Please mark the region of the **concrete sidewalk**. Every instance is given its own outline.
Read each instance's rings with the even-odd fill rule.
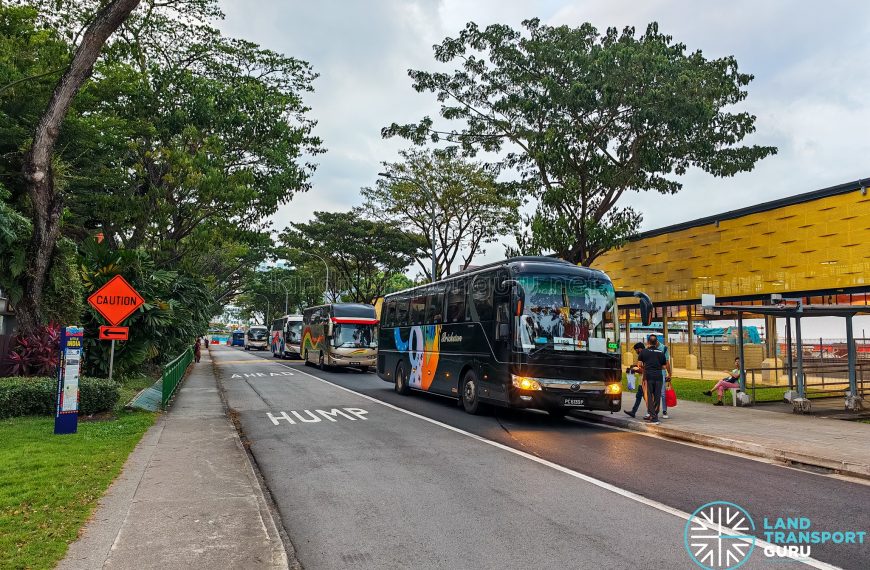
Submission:
[[[170,409],[145,435],[128,460],[121,474],[108,490],[78,541],[72,544],[59,569],[131,568],[145,569],[236,568],[288,569],[288,556],[252,466],[222,402],[208,351],[204,351],[202,362],[194,365]]]
[[[668,409],[670,419],[661,421],[661,425],[650,425],[640,419],[646,409],[642,405],[635,420],[620,412],[611,415],[607,412],[573,412],[578,417],[638,431],[650,432],[666,437],[785,462],[802,464],[829,469],[851,476],[870,478],[870,424],[769,411],[754,407],[712,406],[713,397],[710,404],[679,400],[678,406]],[[634,393],[625,393],[622,400],[625,408],[634,403]]]

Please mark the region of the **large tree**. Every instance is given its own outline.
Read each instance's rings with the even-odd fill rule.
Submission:
[[[435,252],[436,266],[434,280],[450,274],[457,262],[460,268],[467,267],[476,255],[485,253],[484,246],[516,228],[520,203],[515,185],[497,182],[497,169],[442,152],[413,150],[401,152],[402,162],[384,163],[385,171],[374,187],[363,188],[362,193],[366,200],[365,207],[370,214],[395,226],[425,236],[429,245],[415,254],[414,258],[427,279],[433,279],[431,264],[433,248]]]
[[[263,49],[250,42],[224,37],[211,23],[221,16],[215,0],[143,0],[141,9],[133,12],[105,46],[90,78],[80,89],[64,121],[56,147],[53,168],[58,207],[64,206],[60,232],[78,242],[100,232],[111,249],[145,249],[156,267],[196,277],[217,300],[226,301],[238,293],[255,268],[272,252],[271,227],[262,221],[299,192],[306,191],[315,166],[309,158],[323,151],[302,98],[316,76],[306,62]],[[29,112],[35,99],[42,108],[51,95],[50,86],[67,64],[74,48],[65,38],[76,38],[90,23],[103,1],[56,2],[52,0],[27,0],[21,10],[36,16],[37,33],[19,49],[9,46],[12,63],[29,62],[0,80],[11,85],[0,93],[0,173],[21,173],[23,155],[18,148],[37,122],[39,113]],[[30,200],[20,175],[7,177],[11,206],[30,217]],[[7,46],[0,40],[0,61]]]
[[[76,94],[92,72],[94,64],[107,40],[136,7],[140,0],[111,0],[96,12],[84,32],[71,60],[56,84],[51,97],[33,132],[31,144],[24,156],[22,172],[30,203],[33,227],[28,252],[26,275],[22,298],[17,308],[17,318],[23,333],[33,333],[40,323],[43,291],[60,234],[63,197],[56,184],[54,168],[54,152],[61,127]]]
[[[573,262],[589,264],[609,248],[619,245],[638,228],[642,217],[630,207],[618,204],[626,191],[653,191],[665,194],[675,193],[683,187],[676,178],[693,166],[717,176],[729,176],[752,169],[757,161],[776,152],[774,147],[738,144],[755,130],[755,117],[747,112],[732,112],[727,109],[744,100],[752,75],[741,73],[733,56],[707,60],[700,51],[688,53],[684,45],[663,34],[653,22],[639,38],[631,26],[621,31],[611,27],[601,34],[591,25],[550,27],[534,19],[523,22],[524,31],[496,24],[482,29],[470,22],[457,38],[447,38],[434,48],[437,62],[460,64],[452,73],[410,70],[413,86],[419,92],[433,92],[441,104],[441,117],[463,123],[457,128],[438,128],[429,116],[414,124],[394,124],[382,130],[385,137],[400,135],[418,143],[447,141],[470,156],[480,151],[504,152],[502,165],[516,169],[538,203],[537,212],[527,220],[532,235],[519,236],[522,249],[551,251]]]
[[[293,223],[281,236],[282,243],[287,247],[317,255],[328,263],[331,271],[331,289],[345,301],[368,303],[383,295],[391,282],[391,277],[406,270],[425,243],[422,237],[385,222],[367,219],[358,211],[344,212],[315,212],[314,219],[306,223]]]

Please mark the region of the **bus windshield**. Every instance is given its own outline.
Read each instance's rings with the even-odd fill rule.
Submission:
[[[267,337],[267,330],[264,328],[258,327],[256,328],[252,328],[248,330],[247,335],[250,340],[265,340]]]
[[[293,322],[288,322],[286,330],[286,342],[291,343],[300,343],[301,341],[303,323],[298,321]]]
[[[375,325],[359,324],[335,324],[333,330],[333,343],[335,348],[375,348],[377,344],[375,329]]]
[[[583,351],[608,352],[608,344],[618,341],[616,326],[617,321],[615,292],[611,283],[605,280],[547,274],[543,275],[520,275],[517,279],[525,291],[523,314],[519,316],[517,342],[523,351],[537,350],[548,347],[558,351]]]

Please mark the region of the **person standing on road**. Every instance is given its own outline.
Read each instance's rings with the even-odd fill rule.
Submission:
[[[628,369],[628,373],[632,373],[641,377],[640,383],[636,387],[636,397],[634,405],[630,411],[624,409],[624,413],[633,418],[635,417],[640,405],[641,401],[643,401],[645,397],[645,382],[642,374],[637,366],[633,365]],[[638,356],[645,347],[643,343],[639,342],[633,346],[633,349]]]
[[[666,360],[666,366],[662,373],[663,383],[664,387],[662,391],[661,404],[662,415],[660,416],[664,419],[669,419],[667,408],[666,394],[665,389],[671,387],[670,379],[672,374],[671,360],[668,348],[665,344],[659,342],[657,335],[651,333],[647,338],[647,346],[662,351]]]
[[[658,347],[657,338],[654,346],[648,346],[640,352],[638,365],[643,374],[645,386],[645,398],[647,402],[648,415],[643,418],[653,424],[660,424],[659,413],[664,383],[670,380],[670,375],[666,373],[667,361],[663,353]]]

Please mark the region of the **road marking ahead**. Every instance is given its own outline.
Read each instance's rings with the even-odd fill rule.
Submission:
[[[317,409],[313,412],[309,410],[302,410],[301,413],[294,410],[290,411],[296,418],[296,420],[290,417],[286,412],[282,411],[275,415],[270,412],[266,414],[275,426],[279,426],[282,420],[291,425],[297,425],[297,420],[301,423],[317,423],[322,421],[320,416],[331,422],[337,422],[338,415],[350,421],[362,420],[366,420],[367,411],[359,408],[344,408],[342,409],[334,408],[328,411]]]
[[[326,384],[407,415],[411,416],[513,454],[535,462],[619,495],[687,521],[692,518],[691,514],[669,506],[665,504],[642,496],[614,485],[522,451],[458,428],[399,407],[389,403],[339,385],[299,369],[299,372]],[[792,553],[784,553],[786,557],[811,567],[823,570],[840,570],[839,567],[810,558],[804,558]],[[736,537],[734,538],[749,543],[754,539],[755,544],[763,549],[777,549],[776,545],[757,538],[736,538],[741,533],[731,532],[727,528],[719,527],[720,532]]]
[[[229,378],[245,378],[264,377],[287,376],[293,376],[294,374],[292,372],[284,371],[282,372],[276,372],[264,373],[260,372],[244,373],[241,374],[237,373],[232,374]]]

